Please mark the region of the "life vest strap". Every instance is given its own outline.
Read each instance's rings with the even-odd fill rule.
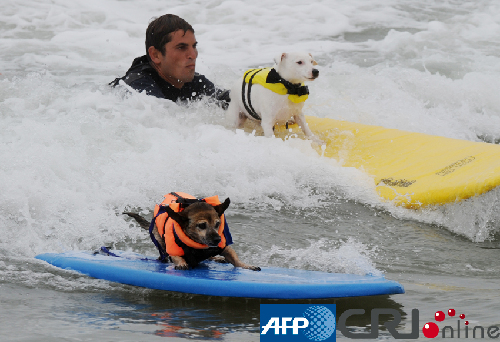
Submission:
[[[164,251],[159,243],[156,239],[153,232],[154,231],[155,223],[156,218],[160,215],[167,212],[166,211],[165,206],[159,206],[159,208],[158,212],[153,218],[150,225],[149,230],[150,237],[152,241],[155,245],[159,251],[160,255],[159,260],[162,262],[168,262],[168,259],[169,255]]]
[[[273,68],[271,68],[266,79],[266,83],[281,83],[287,89],[287,94],[292,95],[302,96],[309,95],[309,90],[308,86],[303,85],[299,83],[299,84],[292,83],[288,81],[281,77],[277,71]]]
[[[245,74],[243,78],[242,87],[242,101],[245,108],[250,115],[255,119],[261,122],[261,118],[257,113],[253,107],[251,103],[251,89],[253,84],[253,80],[256,75],[261,71],[265,69],[252,69]],[[250,78],[248,82],[247,88],[247,93],[245,97],[245,93],[246,77],[252,72],[254,72]]]

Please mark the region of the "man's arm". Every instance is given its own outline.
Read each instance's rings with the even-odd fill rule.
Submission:
[[[197,93],[197,97],[202,96],[207,96],[214,100],[217,105],[226,110],[231,100],[230,95],[230,91],[228,90],[218,88],[209,80],[205,76],[197,74],[195,78],[192,83],[193,87],[193,92]]]

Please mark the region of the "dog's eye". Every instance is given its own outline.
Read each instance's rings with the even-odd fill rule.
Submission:
[[[198,224],[197,227],[202,230],[205,230],[207,227],[205,222]]]
[[[302,65],[304,63],[302,61],[298,61],[297,64]]]
[[[215,223],[215,227],[217,230],[220,226],[220,221],[219,221]]]

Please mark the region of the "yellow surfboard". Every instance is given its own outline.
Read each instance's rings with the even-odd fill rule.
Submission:
[[[487,192],[500,184],[500,145],[454,139],[381,127],[308,116],[306,119],[311,130],[327,144],[323,155],[338,160],[342,165],[361,169],[373,177],[378,193],[385,199],[408,208],[417,208],[448,203],[462,200]],[[299,127],[292,125],[287,130],[284,126],[276,127],[275,135],[282,138],[293,136],[304,137]],[[318,148],[319,154],[324,152]]]

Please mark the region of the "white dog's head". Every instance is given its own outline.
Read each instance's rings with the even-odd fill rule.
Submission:
[[[319,75],[319,71],[315,67],[317,64],[310,53],[298,52],[293,52],[291,53],[283,53],[275,59],[276,66],[275,68],[281,77],[290,82],[295,83],[302,83],[306,81],[314,81]]]

